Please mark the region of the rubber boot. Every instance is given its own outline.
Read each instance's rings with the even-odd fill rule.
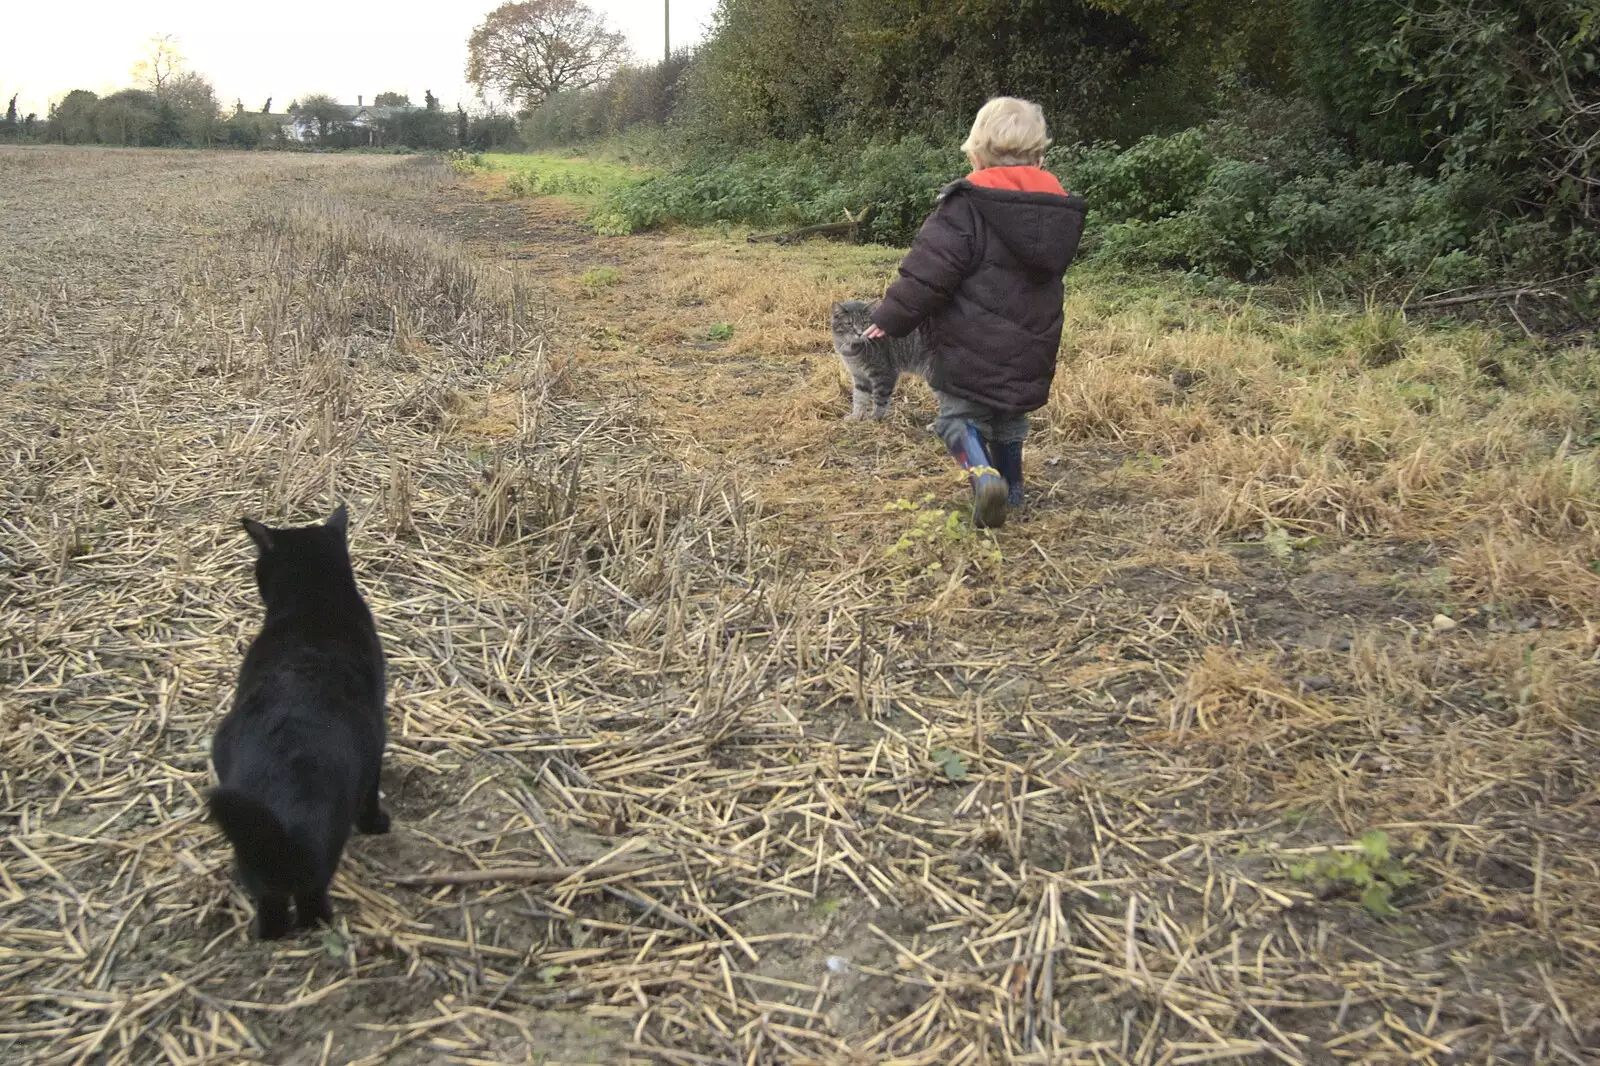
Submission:
[[[1006,481],[1007,487],[1007,497],[1006,502],[1008,509],[1015,510],[1022,507],[1024,500],[1023,492],[1022,441],[1004,442],[989,446],[989,454],[994,458],[994,464]]]
[[[947,447],[951,454],[968,473],[974,504],[974,525],[979,528],[997,528],[1004,525],[1006,513],[1006,482],[990,461],[979,432],[968,423],[961,436],[953,442],[947,441]]]

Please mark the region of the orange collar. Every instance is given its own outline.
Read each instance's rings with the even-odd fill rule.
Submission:
[[[995,189],[1068,195],[1057,178],[1040,167],[1023,165],[1019,166],[997,166],[974,171],[966,177],[972,185]]]

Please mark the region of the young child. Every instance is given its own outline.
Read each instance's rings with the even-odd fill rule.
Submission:
[[[904,337],[925,321],[931,326],[932,366],[929,381],[940,402],[934,429],[967,473],[974,497],[974,522],[981,527],[1002,526],[1008,509],[1022,506],[1022,445],[1029,428],[1027,413],[1046,405],[1054,375],[1063,323],[1063,273],[1076,254],[1085,221],[1085,201],[1069,194],[1041,165],[1049,141],[1042,109],[1030,101],[1000,96],[982,106],[962,147],[973,169],[967,177],[946,186],[899,268],[899,275],[874,312],[867,337]]]

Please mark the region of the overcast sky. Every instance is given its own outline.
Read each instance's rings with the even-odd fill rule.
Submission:
[[[155,34],[173,33],[190,67],[210,78],[225,109],[241,98],[247,109],[258,110],[271,95],[275,112],[283,110],[293,97],[326,91],[346,103],[387,90],[406,92],[416,104],[430,88],[446,107],[475,104],[472,88],[463,81],[466,37],[496,3],[491,0],[435,0],[428,2],[357,3],[352,0],[55,0],[6,4],[0,27],[0,105],[20,91],[19,112],[46,115],[48,105],[76,87],[103,93],[128,86],[145,41]],[[659,59],[663,42],[663,0],[587,0],[625,34],[641,59]],[[717,0],[671,0],[673,45],[699,40],[709,21]]]

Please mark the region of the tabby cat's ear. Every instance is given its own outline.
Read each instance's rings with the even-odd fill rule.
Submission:
[[[836,316],[841,312],[843,306],[841,302],[834,301],[831,305],[830,312]]]
[[[264,525],[250,518],[242,518],[242,524],[252,540],[257,546],[261,554],[265,555],[273,550],[274,546],[272,536],[272,531]]]
[[[347,537],[348,531],[348,515],[347,506],[342,502],[325,523],[325,527],[336,529],[341,535]]]

